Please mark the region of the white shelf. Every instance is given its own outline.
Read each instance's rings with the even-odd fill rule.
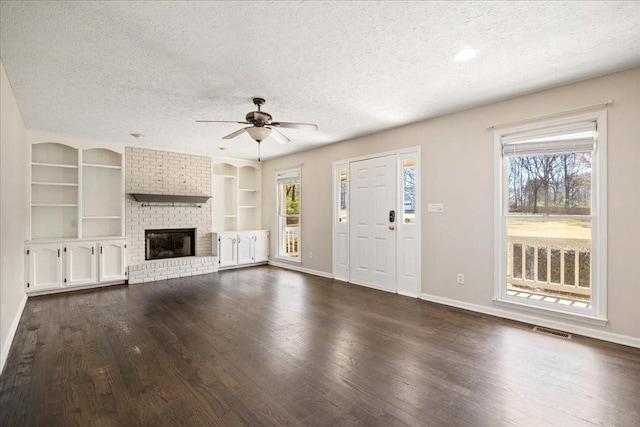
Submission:
[[[52,182],[38,182],[34,181],[33,180],[32,185],[37,185],[56,186],[73,186],[77,187],[79,185],[76,183],[72,183]]]
[[[31,165],[34,166],[52,167],[61,168],[65,168],[78,169],[78,166],[76,165],[62,164],[48,163],[36,162],[32,162]]]
[[[217,176],[227,179],[235,179],[238,178],[234,175],[225,175],[219,174],[215,174],[213,175]]]
[[[32,207],[76,207],[79,205],[77,204],[63,204],[45,203],[38,203],[34,204],[31,204]]]
[[[246,205],[244,206],[239,206],[239,208],[246,209],[256,208],[256,206],[250,205]]]
[[[238,216],[236,215],[223,215],[220,217],[227,218],[235,218]]]
[[[83,163],[82,166],[85,167],[101,168],[108,169],[115,169],[119,170],[123,168],[120,166],[107,165],[101,164],[87,163]]]
[[[244,192],[255,192],[259,191],[255,189],[242,188],[240,189],[239,190],[239,191]]]

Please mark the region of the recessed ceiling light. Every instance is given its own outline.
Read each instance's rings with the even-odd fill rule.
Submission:
[[[227,149],[227,147],[219,147],[217,148],[221,151],[223,151]]]
[[[140,133],[131,133],[130,135],[135,138],[138,139],[144,138],[145,136],[144,134]]]
[[[454,59],[459,62],[462,62],[470,60],[476,57],[479,53],[480,52],[476,49],[468,48],[464,48],[459,51],[455,54]]]

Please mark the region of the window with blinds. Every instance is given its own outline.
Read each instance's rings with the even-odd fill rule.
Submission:
[[[498,254],[500,286],[496,296],[497,300],[538,307],[576,315],[603,317],[604,305],[599,298],[605,285],[601,270],[605,268],[602,261],[606,244],[593,236],[602,236],[605,224],[598,219],[606,215],[604,176],[603,159],[606,154],[606,136],[602,132],[606,115],[601,112],[570,118],[518,128],[496,130],[498,162],[500,166],[499,193],[500,250]]]

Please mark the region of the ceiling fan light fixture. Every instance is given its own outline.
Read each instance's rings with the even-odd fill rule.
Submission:
[[[260,142],[267,138],[271,135],[272,131],[271,129],[264,127],[251,127],[246,129],[246,130],[249,134],[255,141]]]

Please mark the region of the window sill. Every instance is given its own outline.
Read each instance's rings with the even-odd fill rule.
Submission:
[[[302,262],[301,257],[296,258],[277,256],[275,256],[274,259],[275,260],[282,262],[288,263],[301,264]]]
[[[592,315],[559,310],[548,307],[526,304],[508,299],[494,298],[494,304],[500,306],[512,308],[530,312],[542,315],[552,316],[554,317],[586,323],[599,326],[603,326],[608,323],[608,319],[605,317],[600,317]]]

